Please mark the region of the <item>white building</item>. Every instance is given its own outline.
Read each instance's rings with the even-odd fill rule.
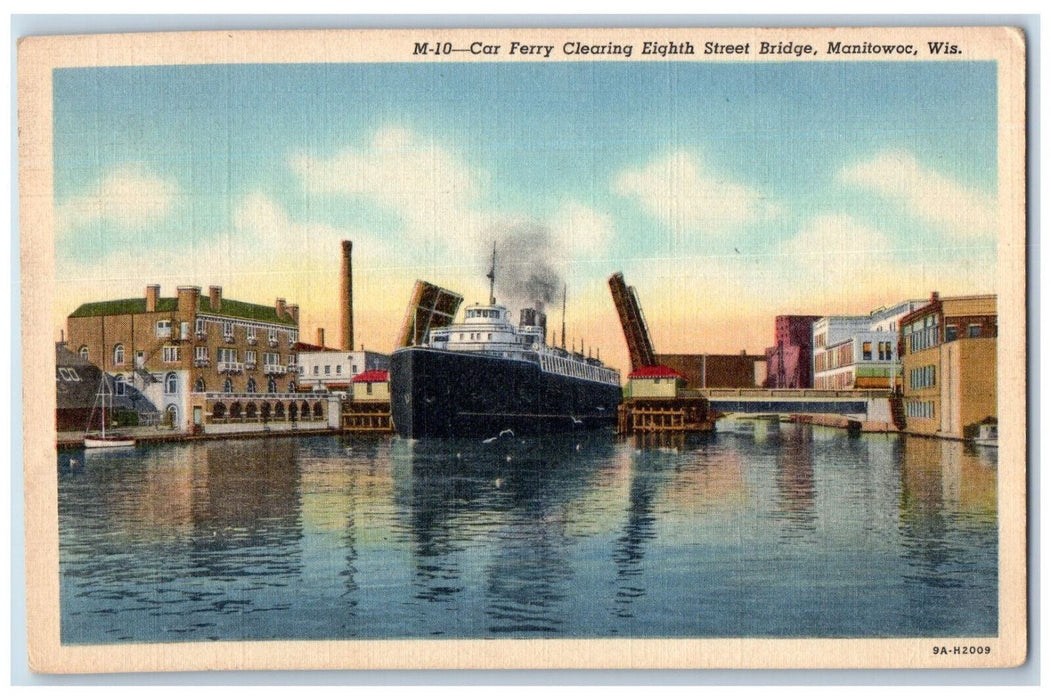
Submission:
[[[813,335],[814,389],[894,389],[900,386],[901,362],[898,353],[898,325],[902,317],[925,304],[926,300],[908,300],[889,307],[882,307],[862,316],[828,316],[814,322]]]
[[[301,391],[310,391],[349,392],[352,380],[357,375],[369,370],[387,370],[389,366],[389,355],[363,350],[348,351],[304,343],[298,343],[296,347],[299,367],[298,386]]]

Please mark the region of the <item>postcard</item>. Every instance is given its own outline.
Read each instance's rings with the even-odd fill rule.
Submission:
[[[29,37],[19,42],[18,71],[28,647],[33,671],[51,673],[232,669],[443,669],[960,668],[1017,666],[1027,658],[1026,518],[1025,35],[1015,27],[823,28],[439,29],[223,32]]]

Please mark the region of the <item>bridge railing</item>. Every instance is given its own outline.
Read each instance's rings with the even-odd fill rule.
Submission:
[[[885,389],[832,390],[814,389],[778,389],[756,388],[705,388],[684,390],[683,395],[693,397],[702,397],[712,399],[724,398],[789,399],[866,399],[887,398],[891,392]]]

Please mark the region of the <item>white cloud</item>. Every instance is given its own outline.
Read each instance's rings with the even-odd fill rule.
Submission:
[[[653,161],[641,169],[624,171],[615,179],[613,187],[616,194],[637,199],[649,213],[668,226],[681,231],[706,227],[706,233],[717,234],[744,223],[771,218],[778,213],[779,207],[757,191],[719,176],[707,170],[704,163],[690,154],[681,151]]]
[[[793,237],[783,244],[782,250],[801,263],[818,260],[828,260],[841,265],[846,257],[863,258],[888,252],[890,245],[887,236],[875,229],[869,227],[844,214],[824,214],[813,219]]]
[[[482,222],[476,204],[484,189],[487,179],[486,175],[457,154],[411,131],[401,128],[387,128],[376,132],[365,148],[348,148],[327,159],[300,154],[291,158],[290,165],[309,192],[361,197],[393,212],[402,218],[409,238],[476,236]]]
[[[550,225],[557,241],[567,257],[575,257],[600,254],[606,251],[612,238],[614,228],[613,219],[609,214],[598,211],[577,201],[568,201],[562,205],[554,215]]]
[[[955,180],[933,169],[924,167],[910,153],[903,151],[885,151],[868,160],[845,168],[840,172],[840,181],[874,191],[880,196],[897,201],[905,209],[921,219],[937,226],[950,235],[969,238],[994,235],[996,228],[996,198],[988,193],[966,187]]]
[[[134,229],[161,219],[168,214],[180,192],[176,183],[152,173],[137,165],[129,164],[112,170],[88,191],[58,204],[56,212],[57,231],[61,235],[76,228],[102,222],[124,229]]]

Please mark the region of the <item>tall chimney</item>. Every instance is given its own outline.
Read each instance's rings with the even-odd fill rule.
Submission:
[[[299,319],[299,308],[300,308],[298,304],[288,304],[288,310],[298,329]]]
[[[157,303],[160,289],[160,285],[153,284],[146,287],[146,292],[145,296],[146,302],[146,312],[151,313],[156,311]]]
[[[212,312],[217,312],[221,310],[222,296],[222,286],[209,286],[209,301]]]
[[[342,247],[340,312],[341,332],[341,349],[348,352],[353,351],[354,345],[353,304],[352,253],[352,242],[348,240],[343,240]]]
[[[317,328],[316,333],[316,344],[324,349],[325,346],[325,328]]]
[[[276,298],[275,309],[276,314],[279,319],[284,319],[286,315],[286,300],[283,298]]]

